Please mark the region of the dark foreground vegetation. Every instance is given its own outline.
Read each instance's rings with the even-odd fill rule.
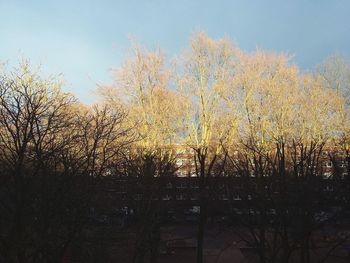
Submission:
[[[26,262],[179,262],[179,254],[184,262],[315,262],[349,262],[350,200],[350,169],[349,66],[342,58],[334,56],[312,73],[301,73],[291,64],[286,56],[259,51],[249,54],[240,50],[228,40],[212,40],[202,33],[191,38],[189,49],[185,51],[176,68],[170,68],[161,51],[151,52],[135,47],[133,55],[116,72],[115,83],[110,87],[102,87],[98,91],[102,100],[101,105],[87,106],[61,90],[62,83],[56,78],[44,78],[26,62],[21,63],[20,67],[11,71],[1,68],[0,75],[0,262],[22,263]]]

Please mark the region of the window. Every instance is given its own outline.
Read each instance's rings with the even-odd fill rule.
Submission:
[[[171,196],[168,194],[165,195],[161,198],[166,201],[171,200]]]
[[[184,194],[180,194],[182,193],[176,195],[176,200],[186,200],[186,195]]]
[[[228,196],[225,194],[221,194],[219,198],[221,198],[219,199],[225,201],[228,200]]]
[[[194,194],[190,196],[190,200],[194,201],[199,199],[199,195],[198,194]]]
[[[199,189],[199,186],[196,184],[192,184],[191,187],[193,189]]]
[[[182,182],[183,183],[179,183],[177,186],[177,188],[182,189],[188,188],[187,187],[186,183]]]
[[[329,185],[327,185],[324,189],[324,191],[331,192],[333,191],[333,186]]]
[[[233,197],[233,200],[238,201],[242,200],[239,194],[235,194]]]
[[[138,200],[138,201],[142,199],[142,194],[135,194],[134,196],[134,200]]]

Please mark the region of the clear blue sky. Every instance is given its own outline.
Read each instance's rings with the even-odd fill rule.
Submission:
[[[21,57],[29,58],[34,64],[41,63],[44,72],[54,74],[63,72],[66,82],[66,89],[75,93],[86,103],[94,100],[92,92],[96,83],[107,84],[111,82],[111,69],[119,66],[129,47],[129,35],[150,48],[160,46],[171,57],[180,52],[187,45],[189,34],[201,30],[206,31],[210,37],[217,38],[226,35],[237,43],[241,49],[250,51],[257,47],[268,50],[281,51],[294,55],[294,62],[304,70],[311,69],[329,55],[336,52],[350,58],[350,0],[230,0],[224,1],[214,0],[210,1],[200,0],[160,0],[98,1],[58,0],[54,1],[16,0],[0,0],[0,61],[8,61],[12,65],[16,64]]]

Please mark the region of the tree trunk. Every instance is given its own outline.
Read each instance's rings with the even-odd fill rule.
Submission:
[[[205,156],[199,154],[198,158],[200,163],[200,209],[198,226],[197,241],[197,263],[203,263],[203,251],[204,231],[207,214],[207,200],[206,195],[205,174]]]

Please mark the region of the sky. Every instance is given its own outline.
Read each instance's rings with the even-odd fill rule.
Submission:
[[[0,0],[0,60],[14,66],[23,58],[29,59],[34,65],[41,64],[44,74],[63,74],[65,81],[64,89],[77,95],[83,102],[92,103],[97,99],[93,91],[97,85],[108,85],[112,80],[112,69],[118,68],[129,52],[131,38],[151,49],[161,47],[169,58],[176,56],[187,46],[190,34],[204,30],[211,38],[220,38],[226,36],[236,42],[241,49],[252,52],[257,48],[270,51],[283,52],[292,56],[292,62],[296,64],[303,70],[311,70],[331,54],[337,53],[350,58],[350,0],[342,0],[211,0],[128,0],[124,1],[88,0],[21,0]]]

